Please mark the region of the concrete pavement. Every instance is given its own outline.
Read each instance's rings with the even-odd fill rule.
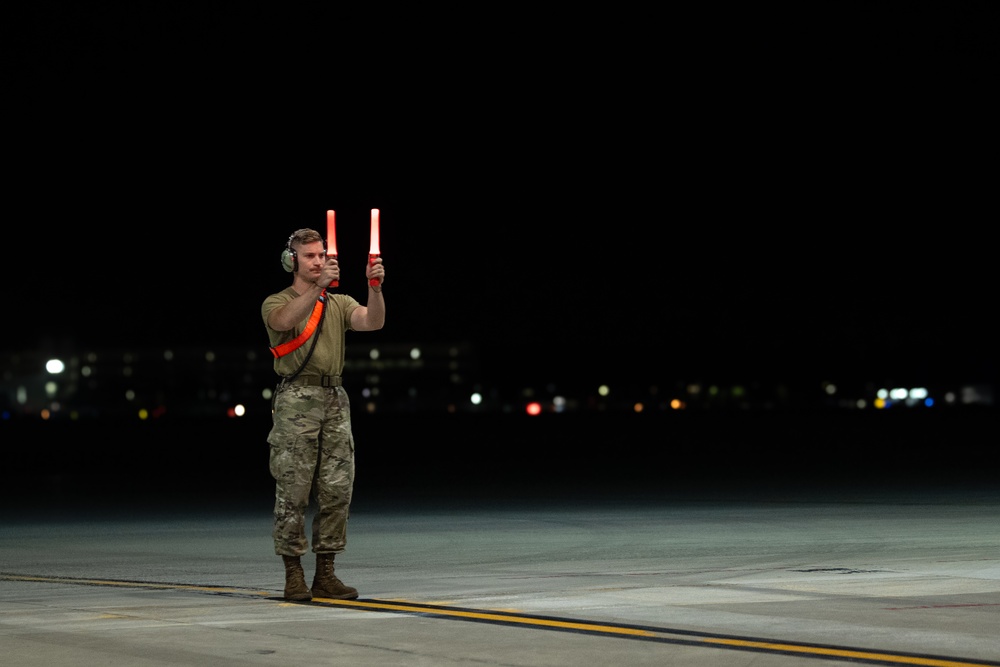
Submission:
[[[982,484],[914,484],[796,488],[636,490],[595,497],[583,492],[522,490],[510,495],[367,496],[356,499],[347,552],[337,559],[337,575],[361,591],[359,600],[291,604],[281,600],[282,568],[270,542],[269,498],[257,497],[187,504],[155,502],[124,508],[92,503],[7,507],[0,516],[0,644],[3,664],[13,667],[125,664],[138,667],[320,664],[385,665],[664,665],[781,667],[830,664],[930,665],[940,667],[1000,665],[1000,489]],[[308,573],[315,559],[304,557]]]

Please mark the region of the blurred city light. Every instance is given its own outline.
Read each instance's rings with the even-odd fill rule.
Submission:
[[[364,413],[384,412],[475,413],[570,414],[580,412],[660,413],[681,410],[769,410],[807,406],[849,410],[922,409],[953,409],[959,406],[993,405],[995,392],[991,384],[953,381],[942,384],[875,383],[864,378],[828,379],[811,385],[737,381],[721,382],[706,378],[656,377],[639,382],[616,377],[613,384],[581,381],[575,386],[564,377],[535,378],[520,385],[515,377],[502,376],[498,385],[479,373],[477,351],[469,344],[411,345],[407,344],[350,347],[345,356],[344,384],[360,397]],[[192,416],[268,416],[277,382],[272,359],[245,348],[195,349],[107,349],[53,354],[49,351],[0,353],[0,412],[5,418],[82,419],[110,416],[141,420]]]

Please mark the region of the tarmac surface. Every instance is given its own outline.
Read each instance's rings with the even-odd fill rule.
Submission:
[[[914,484],[747,488],[694,488],[589,497],[583,493],[520,490],[517,499],[480,494],[411,497],[387,494],[355,500],[347,551],[337,558],[337,575],[360,590],[359,600],[292,603],[282,600],[283,569],[270,540],[269,498],[210,503],[88,504],[7,508],[0,516],[0,644],[3,664],[18,667],[64,665],[201,666],[350,664],[358,667],[396,665],[612,665],[775,666],[838,664],[919,665],[945,667],[1000,664],[1000,490],[988,483]],[[314,560],[311,554],[303,558],[309,579]]]
[[[445,666],[679,665],[701,667],[867,664],[936,667],[1000,666],[1000,473],[994,452],[1000,435],[996,410],[895,413],[817,411],[643,416],[429,418],[397,415],[355,419],[358,469],[346,552],[337,557],[337,575],[361,592],[358,601],[283,601],[283,566],[270,541],[273,482],[266,471],[268,420],[169,420],[130,426],[102,422],[0,423],[5,480],[0,486],[0,662],[4,667],[128,665],[134,667],[262,665]],[[308,580],[316,559],[304,556]]]

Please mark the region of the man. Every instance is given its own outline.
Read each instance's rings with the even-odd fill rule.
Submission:
[[[294,275],[291,286],[264,299],[261,311],[274,357],[274,369],[281,378],[273,398],[273,425],[267,439],[270,446],[270,472],[276,482],[273,531],[275,552],[283,558],[285,569],[284,599],[306,601],[314,598],[357,599],[358,589],[345,585],[334,573],[334,555],[344,552],[355,471],[354,448],[349,398],[340,381],[345,359],[345,331],[373,331],[383,328],[385,317],[382,258],[378,257],[367,263],[368,293],[366,306],[346,294],[330,293],[330,286],[339,284],[340,270],[336,257],[328,257],[322,235],[311,229],[298,229],[289,238],[282,256],[283,267]],[[311,588],[307,588],[301,559],[309,547],[305,530],[305,516],[311,499],[317,504],[312,523],[312,550],[316,555],[316,569]]]

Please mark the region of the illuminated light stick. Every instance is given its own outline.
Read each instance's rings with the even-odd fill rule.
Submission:
[[[371,209],[371,227],[370,242],[369,261],[373,266],[376,258],[380,256],[379,241],[379,209]],[[370,286],[375,286],[379,285],[380,281],[374,278],[370,280]]]
[[[327,210],[327,258],[337,259],[337,253],[335,233],[335,210]],[[333,280],[328,287],[335,288],[339,286],[339,280]]]

